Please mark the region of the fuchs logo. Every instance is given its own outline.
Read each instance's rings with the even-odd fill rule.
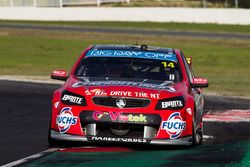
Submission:
[[[174,112],[176,113],[171,114],[168,119],[167,121],[162,122],[161,130],[162,128],[162,130],[166,130],[166,132],[170,135],[170,139],[175,139],[179,137],[184,129],[186,128],[186,122],[182,120],[182,119],[179,112]]]
[[[124,108],[126,105],[126,100],[121,98],[120,98],[116,100],[116,106],[120,108]]]
[[[72,114],[71,109],[70,107],[66,107],[61,110],[60,115],[57,116],[57,123],[60,133],[66,133],[70,127],[71,125],[75,125],[77,122],[77,117]]]

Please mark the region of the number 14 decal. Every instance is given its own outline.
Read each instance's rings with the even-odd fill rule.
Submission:
[[[168,62],[170,63],[166,62],[162,62],[162,63],[164,67],[165,68],[169,67],[170,68],[175,68],[175,66],[173,62]]]

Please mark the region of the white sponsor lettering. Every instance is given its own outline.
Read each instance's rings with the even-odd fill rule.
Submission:
[[[144,88],[153,89],[157,89],[164,90],[170,92],[174,92],[176,91],[173,87],[169,86],[165,86],[153,84],[145,83],[132,82],[122,81],[95,81],[91,82],[77,82],[72,85],[73,88],[76,88],[84,86],[111,86],[109,85],[116,86],[132,86]]]
[[[162,59],[173,58],[173,55],[171,54],[160,53],[148,52],[143,52],[127,51],[121,51],[105,50],[93,50],[88,53],[88,56],[113,56],[130,57],[144,57],[149,58]]]
[[[141,143],[146,143],[147,141],[146,139],[130,138],[121,138],[105,137],[92,137],[89,139],[96,141],[102,141],[117,142],[126,142]]]
[[[150,97],[154,99],[159,99],[160,98],[160,94],[152,94],[151,92]]]
[[[78,97],[65,94],[62,99],[64,101],[68,101],[74,103],[81,104],[83,99],[83,98]]]
[[[111,91],[106,93],[104,90],[100,89],[93,89],[91,90],[85,90],[85,95],[103,96],[113,96],[130,97],[146,98],[159,99],[160,99],[160,95],[159,93],[153,94],[155,93],[140,92],[124,91]]]
[[[170,139],[175,139],[179,137],[186,128],[186,122],[184,121],[183,120],[179,112],[174,112],[176,113],[172,113],[169,117],[167,121],[163,121],[161,127],[162,130],[166,130],[166,132],[170,135]]]
[[[132,92],[128,91],[111,91],[110,94],[112,96],[132,96]]]
[[[176,100],[177,101],[173,101],[161,102],[162,108],[175,107],[183,107],[183,105],[182,101]]]

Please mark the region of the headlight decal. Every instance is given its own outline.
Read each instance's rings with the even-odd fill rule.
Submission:
[[[185,106],[185,102],[183,97],[182,96],[178,96],[178,97],[169,98],[160,100],[158,102],[155,109],[158,110],[177,110],[181,109]]]

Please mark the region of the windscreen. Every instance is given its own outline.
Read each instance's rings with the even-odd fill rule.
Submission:
[[[77,68],[74,74],[78,77],[103,77],[111,79],[113,78],[117,79],[120,78],[129,80],[132,79],[154,80],[178,82],[182,79],[178,63],[176,61],[162,60],[149,59],[135,58],[113,57],[85,57],[80,63]]]

